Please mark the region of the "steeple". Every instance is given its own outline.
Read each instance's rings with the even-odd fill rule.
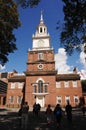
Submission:
[[[36,31],[35,35],[32,36],[37,37],[42,37],[49,36],[49,33],[47,33],[47,27],[44,22],[43,17],[43,11],[41,11],[40,22],[36,29]]]
[[[32,36],[33,44],[33,48],[32,46],[33,50],[36,49],[34,50],[38,49],[36,50],[43,49],[41,50],[46,49],[50,49],[50,37],[48,32],[47,31],[47,27],[44,22],[43,15],[43,11],[41,11],[40,21],[36,29],[36,31],[34,35]]]

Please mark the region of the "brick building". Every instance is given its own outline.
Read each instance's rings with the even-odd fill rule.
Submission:
[[[30,107],[32,107],[35,102],[38,103],[43,107],[48,106],[46,105],[50,104],[53,106],[54,106],[58,103],[59,103],[63,106],[65,106],[66,102],[69,100],[72,105],[75,106],[79,104],[79,98],[82,97],[82,91],[80,77],[77,73],[63,74],[58,74],[57,70],[55,70],[55,63],[54,54],[54,50],[50,45],[50,36],[47,30],[47,27],[44,22],[42,12],[39,24],[37,27],[36,32],[32,37],[32,49],[28,51],[27,67],[25,72],[24,75],[18,75],[18,73],[14,74],[14,75],[8,78],[8,82],[7,99],[7,105],[10,106],[19,106],[23,100],[27,101]]]
[[[7,92],[8,80],[7,79],[8,73],[6,72],[2,73],[0,73],[0,107],[3,107],[6,103],[6,99]]]

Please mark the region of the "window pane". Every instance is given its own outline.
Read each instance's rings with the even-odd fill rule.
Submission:
[[[18,83],[18,88],[22,89],[23,87],[23,83]]]
[[[15,87],[15,83],[11,83],[11,89],[14,89]]]
[[[22,100],[22,98],[23,97],[19,96],[17,98],[17,103],[20,104],[21,104]]]
[[[45,85],[44,87],[44,91],[46,94],[47,90],[47,85]]]
[[[61,88],[61,86],[60,82],[56,82],[56,88]]]
[[[70,82],[66,81],[65,80],[64,85],[66,88],[69,87],[69,83]]]
[[[66,96],[65,99],[65,101],[66,103],[70,102],[70,96]]]
[[[74,96],[74,102],[77,106],[79,102],[79,100],[78,96]]]
[[[10,96],[10,103],[13,103],[14,97],[12,96]]]
[[[34,92],[37,93],[37,87],[38,86],[34,85]]]
[[[38,83],[38,92],[41,93],[43,92],[43,83],[44,82],[40,81]]]
[[[57,103],[60,104],[62,103],[62,97],[61,96],[57,96]]]
[[[43,59],[43,53],[38,53],[38,59],[41,60]]]
[[[77,81],[73,81],[72,84],[73,82],[73,87],[77,87]]]

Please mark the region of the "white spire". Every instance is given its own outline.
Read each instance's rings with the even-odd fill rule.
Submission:
[[[43,12],[41,10],[41,22],[43,19]]]
[[[40,23],[44,23],[43,20],[43,11],[41,9],[41,14]]]

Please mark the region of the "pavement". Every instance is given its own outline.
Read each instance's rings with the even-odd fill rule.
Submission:
[[[38,117],[34,115],[33,114],[31,108],[30,111],[28,113],[29,120],[28,121],[28,129],[26,130],[58,130],[56,129],[63,130],[82,130],[86,129],[86,115],[83,116],[82,112],[79,110],[74,110],[73,113],[73,117],[72,122],[70,125],[68,122],[65,114],[63,114],[61,125],[62,126],[58,127],[57,126],[54,116],[52,114],[52,123],[48,125],[47,122],[46,118],[45,109],[42,109]],[[11,109],[5,108],[0,108],[0,130],[5,130],[3,129],[10,130],[22,130],[21,127],[21,117],[18,116],[18,110],[20,109],[13,109],[15,108]]]

